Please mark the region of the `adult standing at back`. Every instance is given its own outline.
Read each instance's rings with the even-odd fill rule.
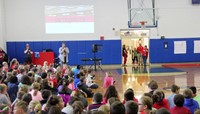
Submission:
[[[128,55],[128,52],[125,45],[123,45],[122,50],[122,55],[124,59],[123,65],[126,66],[127,59]]]
[[[26,47],[24,52],[25,56],[25,63],[27,64],[31,64],[32,62],[32,58],[31,57],[33,52],[31,50],[29,44],[26,44]]]
[[[138,65],[142,65],[143,64],[143,60],[142,55],[144,48],[141,43],[140,43],[138,47],[137,46],[138,59]]]
[[[68,62],[68,58],[69,50],[67,46],[66,48],[66,44],[63,42],[61,47],[59,49],[59,57],[61,64],[67,64]]]

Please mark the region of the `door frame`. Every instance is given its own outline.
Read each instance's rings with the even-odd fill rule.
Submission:
[[[150,51],[151,53],[150,48],[150,44],[151,46],[150,42],[151,30],[152,29],[144,28],[140,28],[142,29],[138,28],[131,29],[133,28],[129,29],[120,29],[120,34],[121,44],[121,48],[123,44],[122,43],[123,38],[122,37],[121,35],[122,31],[128,31],[126,32],[131,31],[144,30],[148,30],[149,31],[148,42],[148,47],[149,51],[148,56],[148,61],[147,61],[150,67],[151,62],[150,61]],[[122,62],[123,58],[123,56],[121,61],[122,63],[120,64],[123,64],[123,60]],[[122,55],[122,48],[121,50],[121,57]],[[142,39],[143,39],[143,38],[142,37]]]

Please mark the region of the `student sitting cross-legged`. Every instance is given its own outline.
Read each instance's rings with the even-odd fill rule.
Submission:
[[[102,105],[104,104],[101,103],[103,99],[103,95],[100,93],[95,93],[93,96],[93,104],[92,104],[88,106],[88,110],[98,110],[98,108]]]

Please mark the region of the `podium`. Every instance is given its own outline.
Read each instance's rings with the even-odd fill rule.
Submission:
[[[54,63],[54,52],[39,52],[38,55],[38,57],[35,57],[35,53],[33,53],[32,58],[32,63],[35,65],[42,65],[43,66],[44,61],[47,61],[48,63],[48,65],[52,63]]]

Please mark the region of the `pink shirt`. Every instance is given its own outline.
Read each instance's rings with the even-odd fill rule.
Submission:
[[[111,85],[113,85],[113,81],[114,83],[113,78],[114,77],[107,76],[104,78],[104,82],[103,87],[106,88]]]
[[[31,90],[29,93],[31,94],[32,98],[32,100],[39,100],[39,101],[43,100],[42,95],[40,91],[37,92],[36,96],[33,95],[35,90]]]
[[[74,90],[75,89],[74,84],[75,83],[70,83],[68,86],[69,89]]]

